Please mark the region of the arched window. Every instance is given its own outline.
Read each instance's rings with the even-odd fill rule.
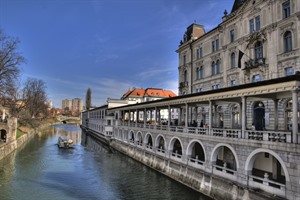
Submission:
[[[285,32],[284,37],[284,51],[287,52],[292,51],[292,35],[290,31],[286,31],[288,32]]]
[[[220,74],[220,60],[217,60],[216,63],[216,74]]]
[[[185,69],[184,74],[184,82],[187,82],[187,71]]]
[[[256,42],[255,47],[255,59],[256,63],[259,59],[263,58],[263,45],[261,41],[257,41],[259,42]]]
[[[232,53],[231,56],[231,68],[235,68],[236,66],[236,64],[235,53]]]
[[[215,63],[213,60],[212,65],[212,75],[215,75],[216,74],[216,70],[215,67],[216,69]]]
[[[202,79],[203,77],[203,67],[202,65],[199,69],[199,79]]]

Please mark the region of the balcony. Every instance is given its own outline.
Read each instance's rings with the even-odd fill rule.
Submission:
[[[188,82],[180,82],[179,86],[180,88],[187,87],[188,86]]]
[[[245,70],[250,69],[256,68],[262,66],[266,65],[265,64],[265,58],[260,58],[256,59],[251,59],[245,62],[245,68],[244,68]]]

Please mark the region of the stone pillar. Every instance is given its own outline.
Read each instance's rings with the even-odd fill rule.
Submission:
[[[247,107],[247,103],[246,98],[244,95],[242,98],[242,133],[241,137],[243,138],[247,138],[245,136],[245,131],[247,127],[247,121],[246,117]]]
[[[168,125],[167,123],[168,127],[170,126],[171,118],[171,108],[169,104],[168,109]]]
[[[209,135],[211,135],[212,125],[212,110],[213,106],[212,101],[209,101],[209,109],[208,107],[209,111],[209,125],[208,123],[209,129]]]
[[[293,90],[292,93],[292,103],[293,101],[292,105],[293,109],[292,124],[292,143],[297,143],[298,126],[298,92],[297,90]]]
[[[143,115],[143,119],[144,121],[143,120],[144,128],[146,126],[147,116],[147,111],[145,107]]]
[[[182,109],[181,106],[178,110],[179,114],[178,112],[178,124],[176,124],[180,126],[181,125],[182,115]]]
[[[187,102],[185,105],[185,128],[188,128],[188,118],[189,114],[188,110],[189,108]]]
[[[8,123],[8,128],[9,128],[8,132],[6,136],[6,142],[8,142],[16,140],[17,126],[17,118],[13,117],[9,117],[8,120],[7,125]]]
[[[273,102],[274,100],[274,130],[278,130],[278,99],[274,99]]]

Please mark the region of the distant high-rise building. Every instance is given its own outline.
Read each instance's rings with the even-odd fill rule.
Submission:
[[[62,99],[62,109],[64,110],[68,109],[66,110],[71,110],[72,108],[72,101],[68,99],[64,99],[63,101]]]
[[[83,110],[83,104],[82,99],[77,98],[73,98],[75,99],[72,99],[72,111],[75,112],[79,112]]]

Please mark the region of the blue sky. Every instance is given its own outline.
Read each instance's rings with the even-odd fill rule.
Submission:
[[[105,104],[108,97],[113,98],[120,98],[129,88],[136,87],[146,88],[151,87],[173,90],[177,95],[178,81],[178,56],[175,51],[187,27],[194,22],[204,25],[206,31],[210,30],[220,23],[225,9],[230,13],[234,0],[0,0],[0,26],[8,35],[20,38],[19,50],[28,61],[21,66],[22,80],[31,77],[44,80],[46,84],[48,97],[53,103],[55,107],[61,107],[61,99],[82,98],[84,103],[87,89],[92,88],[92,104],[98,106]]]

